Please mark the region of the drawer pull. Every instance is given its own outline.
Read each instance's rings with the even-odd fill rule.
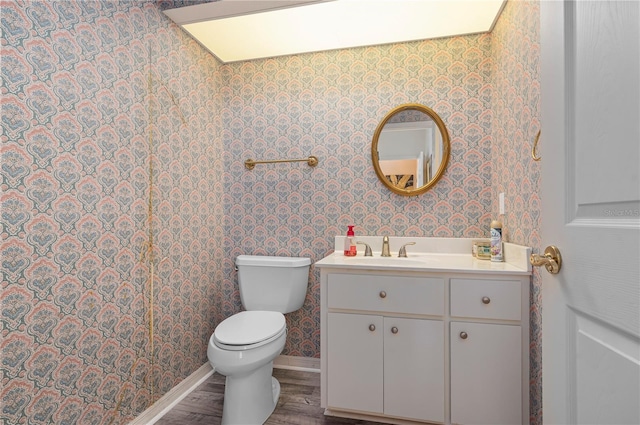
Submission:
[[[483,304],[489,304],[491,301],[489,297],[484,296],[482,299]]]
[[[398,332],[398,328],[394,326],[394,327],[391,328],[392,335],[393,334],[397,334]]]
[[[373,330],[374,332],[376,328],[374,324],[370,324],[369,326],[369,330],[373,332]]]
[[[461,339],[466,340],[468,338],[468,334],[465,332],[460,332],[459,336],[460,336]]]
[[[386,298],[387,294],[385,291],[380,291],[379,295],[381,299],[382,298]]]

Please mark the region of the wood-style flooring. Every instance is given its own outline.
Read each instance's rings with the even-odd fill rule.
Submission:
[[[281,392],[277,407],[264,425],[349,425],[353,424],[364,425],[376,425],[379,423],[332,417],[323,415],[324,409],[320,407],[320,373],[296,371],[281,369],[275,369],[273,374],[281,384]],[[220,425],[223,405],[225,376],[215,373],[193,391],[159,420],[155,423],[159,425]]]

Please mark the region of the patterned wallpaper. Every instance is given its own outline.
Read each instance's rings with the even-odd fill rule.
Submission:
[[[381,234],[447,237],[475,237],[487,234],[490,220],[492,186],[491,163],[491,35],[478,35],[318,53],[222,65],[223,120],[225,155],[225,181],[230,182],[225,197],[225,246],[229,254],[223,273],[221,314],[225,317],[241,309],[231,260],[240,253],[305,256],[317,261],[332,251],[334,236],[345,233],[349,224],[355,225],[356,236]],[[434,189],[419,197],[404,197],[392,193],[379,182],[371,163],[370,144],[377,125],[389,111],[400,104],[409,102],[427,105],[440,115],[447,126],[451,136],[451,160],[446,172]],[[313,270],[306,302],[302,309],[287,316],[289,332],[284,354],[317,358],[320,352],[319,324],[319,271]],[[260,165],[250,172],[242,166],[245,159],[303,158],[309,155],[318,156],[320,165],[312,169],[304,163]]]
[[[2,4],[2,224],[2,416],[12,423],[28,418],[33,423],[124,423],[206,361],[206,343],[214,325],[241,308],[232,261],[239,254],[298,255],[317,261],[332,250],[333,238],[355,223],[356,235],[375,234],[457,237],[486,236],[499,191],[507,193],[506,240],[538,247],[538,171],[527,155],[538,124],[538,14],[536,2],[508,2],[493,35],[480,35],[302,55],[221,65],[161,15],[154,2],[115,2],[19,1]],[[452,144],[450,165],[436,188],[418,197],[400,197],[383,188],[370,164],[370,141],[377,124],[393,106],[409,102],[423,103],[439,114],[449,129]],[[319,272],[313,269],[304,308],[287,316],[289,333],[284,355],[319,357]],[[534,277],[532,301],[532,424],[541,419],[539,344],[539,288]],[[148,204],[151,197],[154,210],[154,355],[149,355],[149,263],[139,253],[148,236]],[[300,158],[316,154],[321,163],[313,169],[303,163],[260,165],[250,172],[243,167],[244,159]],[[161,0],[156,3],[163,8],[189,2]],[[149,158],[153,158],[153,193],[149,186]],[[153,138],[149,147],[149,105],[152,112]]]
[[[231,260],[241,253],[308,256],[316,261],[332,251],[334,235],[345,233],[348,224],[355,224],[356,236],[377,234],[452,237],[487,236],[491,217],[497,217],[498,192],[506,192],[505,240],[539,247],[539,168],[530,158],[530,141],[539,127],[538,39],[539,14],[537,2],[508,2],[492,34],[318,53],[223,65],[223,117],[225,156],[225,180],[231,182],[225,195],[226,243],[230,253],[223,273],[221,319],[241,309]],[[382,188],[371,166],[370,141],[378,123],[392,107],[409,101],[429,105],[445,121],[452,140],[452,158],[442,180],[430,192],[415,198],[400,197]],[[319,357],[319,272],[314,270],[304,308],[287,316],[289,333],[284,355]],[[540,281],[533,279],[531,315],[531,424],[541,423]],[[300,158],[316,154],[321,162],[315,169],[302,164],[262,165],[249,172],[241,165],[245,159]]]
[[[532,160],[531,149],[534,138],[540,127],[539,32],[539,3],[535,1],[509,1],[506,6],[492,34],[492,55],[494,60],[492,109],[494,114],[492,134],[492,215],[498,217],[498,193],[505,192],[505,215],[502,219],[504,236],[507,241],[533,247],[535,253],[540,251],[540,199],[539,195],[540,173],[540,163]],[[531,287],[530,328],[530,400],[531,424],[542,424],[541,303],[541,284],[538,267],[534,269]]]
[[[153,2],[37,1],[2,1],[0,19],[2,34],[2,112],[1,185],[2,242],[0,250],[2,264],[1,423],[58,424],[125,424],[206,361],[206,344],[215,324],[216,282],[221,281],[222,199],[222,153],[219,107],[220,67],[201,47],[168,21]],[[149,233],[150,172],[153,176],[154,291],[153,296],[153,354],[150,333],[150,261],[140,255]]]

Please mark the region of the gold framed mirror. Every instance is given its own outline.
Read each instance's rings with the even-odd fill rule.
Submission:
[[[415,196],[426,192],[441,178],[448,164],[450,153],[450,140],[448,132],[441,118],[432,109],[420,104],[410,103],[398,106],[389,112],[377,126],[372,140],[371,151],[373,166],[380,181],[393,192],[405,196]]]

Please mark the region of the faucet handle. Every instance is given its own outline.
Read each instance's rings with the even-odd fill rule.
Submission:
[[[398,257],[405,257],[406,259],[407,255],[406,249],[405,247],[409,245],[414,245],[417,243],[415,242],[410,242],[401,246],[400,251],[399,249]]]
[[[365,245],[365,252],[364,256],[373,256],[372,253],[371,247],[367,243],[359,241],[357,241],[357,244],[360,244]]]

